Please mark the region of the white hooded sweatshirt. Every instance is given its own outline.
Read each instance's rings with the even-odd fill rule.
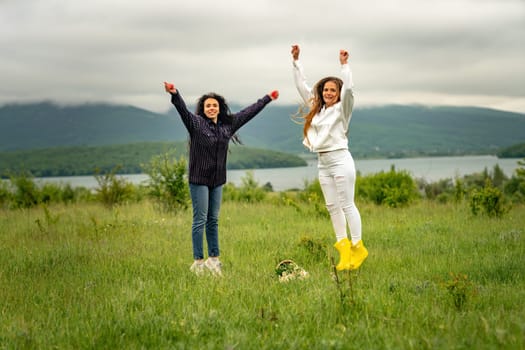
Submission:
[[[329,107],[323,106],[320,112],[315,115],[304,139],[303,144],[312,152],[325,152],[343,149],[348,149],[348,141],[347,134],[354,104],[352,72],[348,63],[341,66],[341,77],[343,84],[340,101]],[[306,104],[310,106],[310,100],[313,95],[312,90],[307,84],[302,65],[299,60],[293,61],[294,80],[299,93]]]

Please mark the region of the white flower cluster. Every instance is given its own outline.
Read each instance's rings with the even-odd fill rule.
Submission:
[[[309,276],[308,272],[303,269],[299,268],[299,269],[291,271],[286,271],[280,276],[279,277],[279,281],[282,282],[287,282],[291,280],[298,279],[303,279],[308,277]]]

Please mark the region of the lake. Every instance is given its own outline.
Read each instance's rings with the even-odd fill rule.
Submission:
[[[494,156],[464,156],[460,157],[436,157],[368,160],[355,160],[356,168],[362,175],[366,175],[389,170],[392,165],[398,170],[406,170],[415,178],[421,178],[429,182],[435,182],[442,179],[454,178],[483,171],[486,167],[490,172],[497,163],[509,178],[518,167],[518,159],[500,159]],[[244,170],[228,170],[228,181],[236,185],[242,184],[242,178],[246,176],[247,171],[253,172],[254,178],[262,185],[270,183],[275,191],[281,191],[293,188],[303,189],[305,181],[313,181],[317,176],[316,160],[308,162],[308,166],[303,167]],[[97,188],[97,182],[93,176],[74,176],[72,177],[59,177],[37,178],[38,182],[68,183],[74,187],[82,186],[88,188]],[[134,174],[130,175],[121,175],[126,179],[135,184],[143,183],[148,180],[148,176],[144,174]]]

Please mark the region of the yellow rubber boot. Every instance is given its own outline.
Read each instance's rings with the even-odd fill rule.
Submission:
[[[340,260],[336,267],[337,271],[347,270],[351,269],[351,249],[352,245],[348,238],[344,238],[334,244],[334,246],[338,251],[339,252]]]
[[[360,241],[351,247],[350,269],[353,270],[357,270],[368,256],[368,251],[365,247],[361,239]]]

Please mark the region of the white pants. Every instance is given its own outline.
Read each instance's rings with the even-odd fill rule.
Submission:
[[[349,150],[340,150],[322,153],[318,153],[318,160],[319,180],[325,200],[326,206],[331,218],[337,241],[347,237],[347,228],[349,226],[352,243],[355,244],[361,240],[361,216],[354,202],[356,174],[354,161]]]

